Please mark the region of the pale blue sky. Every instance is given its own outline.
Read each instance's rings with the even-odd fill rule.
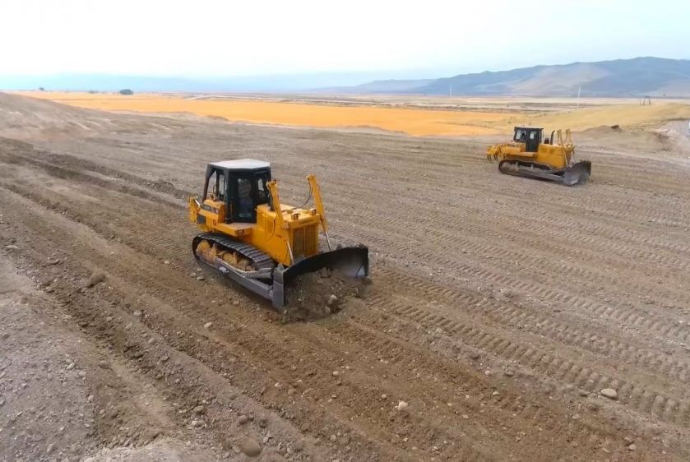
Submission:
[[[328,0],[243,1],[197,0],[188,2],[165,0],[61,0],[0,0],[0,50],[0,74],[105,73],[137,75],[220,76],[333,72],[391,72],[391,76],[434,77],[475,71],[507,69],[524,66],[647,56],[690,59],[690,0],[625,1],[621,0],[563,0],[558,2],[489,0],[471,2],[431,0],[418,1]]]

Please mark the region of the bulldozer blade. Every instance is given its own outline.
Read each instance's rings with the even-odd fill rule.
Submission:
[[[499,162],[499,171],[504,174],[542,180],[552,181],[569,186],[586,183],[589,179],[591,172],[591,161],[581,161],[562,169],[551,169],[547,166],[523,161],[504,161]]]
[[[591,161],[581,161],[565,168],[562,183],[568,186],[580,184],[584,184],[588,181],[591,174]]]
[[[301,275],[318,271],[323,268],[341,271],[344,275],[356,278],[362,278],[368,276],[369,268],[368,248],[364,246],[346,247],[318,254],[302,260],[286,268],[277,268],[274,272],[272,292],[272,301],[274,308],[280,311],[285,311],[285,306],[289,303],[289,299],[286,295],[292,282]]]

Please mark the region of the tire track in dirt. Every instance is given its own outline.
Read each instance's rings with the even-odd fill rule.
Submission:
[[[303,352],[308,351],[302,344],[301,348],[281,349],[280,345],[268,343],[265,335],[256,338],[250,330],[235,328],[227,337],[237,338],[233,344],[235,346],[240,346],[250,353],[255,355],[255,360],[260,360],[261,363],[266,364],[271,361],[273,365],[270,369],[279,369],[288,370],[289,365],[299,363],[298,358],[284,353],[297,350]],[[153,278],[148,281],[144,281],[149,271],[149,267],[145,264],[152,262],[142,261],[136,265],[141,267],[139,271],[133,272],[133,267],[127,258],[128,264],[123,264],[119,271],[110,266],[105,266],[109,274],[128,273],[132,281],[144,282],[151,296],[158,300],[162,300],[165,293],[167,293],[167,287],[162,284],[158,291],[152,286],[157,279]],[[201,362],[205,362],[204,353],[214,356],[214,362],[207,365],[212,369],[217,369],[214,363],[220,359],[220,364],[227,363],[227,359],[222,356],[212,354],[213,350],[218,346],[219,342],[215,342],[204,352],[203,346],[199,345],[199,340],[205,340],[202,335],[201,338],[197,338],[197,344],[190,348],[178,342],[175,346],[181,351],[186,352]],[[547,419],[542,406],[536,406],[524,414],[523,418],[529,420],[538,418],[543,425],[552,429],[564,418],[556,416],[552,421]],[[416,432],[411,429],[417,429],[422,432],[419,438],[422,440],[425,433],[429,431],[437,435],[441,429],[446,427],[429,426],[429,423],[424,421],[416,422],[414,418],[409,418],[413,421],[405,427],[408,428],[407,436],[414,437]],[[459,379],[459,383],[463,384],[465,392],[475,395],[484,394],[493,387],[485,383],[478,383],[479,388],[473,388],[470,384],[477,381],[477,378],[472,379],[468,376],[464,374],[464,379]],[[374,351],[385,353],[389,357],[394,345],[388,340],[381,340],[372,342],[372,338],[366,338],[361,348],[366,348],[371,349],[372,345],[376,347]],[[512,401],[503,401],[503,405],[498,407],[499,410],[503,409],[507,412],[515,413],[519,409],[524,411],[524,405],[521,404],[520,397],[516,396],[512,396]],[[471,446],[462,448],[462,453],[454,454],[451,458],[461,454],[463,457],[472,456],[468,459],[485,460],[487,455],[476,450],[471,451]],[[323,382],[309,383],[308,380],[305,386],[312,386],[322,390],[328,390],[327,394],[332,391],[337,390],[342,394],[346,387],[343,385],[352,385],[348,382],[337,388],[326,387]],[[163,330],[169,332],[180,328],[180,326],[190,324],[191,318],[188,317],[165,327]],[[355,388],[346,395],[373,399],[370,392],[366,392],[364,388],[360,389]],[[336,355],[324,361],[320,375],[328,375],[329,365],[336,363],[338,356]],[[588,432],[582,432],[576,435],[569,434],[569,439],[576,437],[583,440],[581,441],[592,440],[591,427]],[[472,441],[471,437],[465,436],[464,429],[462,436],[449,434],[446,438],[447,440],[462,441]],[[410,390],[400,389],[400,385],[397,385],[397,389],[393,388],[393,393],[402,396],[409,396]],[[405,358],[409,358],[411,352],[407,351],[397,355],[398,359],[395,364],[401,363]],[[280,349],[283,353],[279,359],[270,359],[275,357],[274,352]],[[193,303],[194,295],[190,295],[190,299],[181,307],[189,306]],[[424,384],[424,389],[427,396],[431,391],[430,384]],[[453,370],[452,375],[458,380],[458,373],[462,377],[461,370]],[[296,371],[298,376],[303,376],[302,373],[308,374],[309,370],[303,370],[297,369]],[[323,357],[325,345],[320,345],[319,354]],[[357,332],[352,337],[362,339],[362,332]],[[121,286],[127,287],[131,287],[131,282],[124,281]],[[151,306],[143,303],[140,299],[138,304],[140,307]],[[353,407],[362,408],[362,403],[353,403]],[[152,314],[147,316],[154,320],[158,318],[155,314]],[[603,440],[608,436],[605,432],[598,440]],[[192,308],[189,315],[197,314],[196,310]],[[367,429],[369,434],[376,433],[374,429]],[[311,357],[310,368],[316,364]],[[183,308],[177,308],[178,311],[186,312],[187,310]],[[472,424],[473,428],[477,426],[476,418]],[[510,402],[515,403],[515,406],[505,406]],[[444,414],[436,410],[436,416]],[[175,301],[180,302],[180,298],[176,296]],[[265,324],[260,331],[265,332]],[[151,312],[155,313],[156,309],[152,307]],[[418,406],[423,400],[416,401]],[[239,355],[235,351],[234,358]],[[427,362],[432,358],[424,358]],[[392,392],[384,388],[383,391]],[[437,370],[437,367],[433,367],[432,370]],[[444,439],[438,436],[439,440],[439,441]],[[505,419],[510,419],[507,414]],[[98,263],[92,262],[92,266]],[[52,228],[54,234],[56,229]],[[383,423],[379,421],[379,426]],[[425,362],[419,362],[423,365]],[[178,280],[178,284],[182,282]],[[185,280],[188,278],[181,278]]]
[[[83,210],[82,208],[84,204],[75,204],[79,209],[81,214],[84,216],[83,221],[88,224],[89,227],[97,228],[97,223],[99,219],[105,219],[106,222],[111,221],[107,219],[107,213],[103,213],[108,207],[100,207],[101,211],[100,214],[106,216],[98,216],[98,211],[94,208],[93,213],[89,213],[89,210]],[[276,345],[267,345],[267,349],[260,355],[261,362],[265,363],[269,361],[277,347]],[[243,331],[240,338],[247,338],[245,348],[249,349],[253,346],[255,349],[257,343],[262,343],[252,338],[247,331]],[[144,263],[141,263],[142,266],[141,273],[135,274],[136,278],[135,279],[140,281],[145,278],[147,270]],[[108,204],[122,203],[123,201],[116,198],[110,198],[114,200],[107,200],[103,203]],[[381,350],[390,349],[391,345],[387,340],[378,348]],[[129,264],[120,269],[120,272],[132,271],[131,261],[127,263]],[[154,286],[156,280],[155,278],[147,282],[146,286],[150,289]],[[149,249],[147,253],[159,254],[160,252],[155,249]],[[304,344],[299,348],[295,348],[294,351],[304,351],[305,349]],[[162,286],[158,289],[163,292],[167,292],[167,286]],[[362,393],[354,390],[348,394],[357,395]],[[89,219],[92,215],[96,217],[92,219],[95,223],[88,223]],[[528,414],[527,418],[535,418],[537,414]],[[114,208],[111,212],[114,216],[118,209]],[[161,294],[155,293],[155,297],[164,297]],[[330,363],[336,358],[334,357],[325,362]],[[416,425],[414,426],[423,428],[427,425]],[[103,195],[103,191],[101,191],[97,194],[102,197]],[[591,438],[591,434],[584,432],[588,435],[587,438]],[[323,369],[327,374],[327,369],[324,365]],[[295,358],[294,358],[287,362],[294,362]],[[540,419],[544,419],[544,415],[540,415]],[[281,367],[280,363],[273,366]],[[47,199],[43,197],[42,201],[46,201]],[[175,326],[170,326],[171,330]],[[145,235],[140,237],[149,237]],[[152,233],[150,237],[154,237]],[[136,249],[140,251],[144,249]],[[190,299],[189,303],[193,303]],[[138,211],[141,208],[137,207]],[[118,192],[115,194],[122,194]],[[110,269],[111,272],[114,269]],[[459,373],[457,370],[455,373]],[[404,390],[402,390],[402,391],[404,395]],[[408,351],[407,355],[409,355]],[[436,431],[438,431],[437,427]]]
[[[415,444],[423,458],[436,453],[440,459],[550,459],[556,453],[582,460],[662,457],[685,459],[689,425],[687,386],[689,362],[685,353],[688,294],[684,289],[690,267],[690,252],[685,233],[690,188],[661,161],[651,167],[667,183],[655,189],[635,158],[618,171],[613,155],[593,153],[598,176],[586,188],[572,189],[500,176],[480,158],[481,144],[387,136],[237,127],[214,131],[198,125],[158,143],[145,133],[135,134],[126,146],[113,135],[101,149],[95,139],[66,156],[43,152],[23,155],[23,165],[3,164],[25,175],[35,171],[55,182],[54,190],[42,192],[39,179],[23,182],[0,175],[0,183],[30,200],[83,224],[104,242],[112,242],[127,257],[120,263],[107,263],[118,292],[98,295],[112,303],[133,287],[146,287],[144,324],[182,354],[195,358],[221,378],[237,364],[238,376],[261,384],[240,389],[266,407],[282,405],[286,391],[272,385],[303,380],[286,411],[298,427],[309,420],[346,433],[362,445],[355,453],[400,457]],[[288,201],[302,203],[303,171],[314,170],[322,181],[334,232],[345,240],[365,242],[374,252],[375,287],[365,306],[318,324],[278,326],[268,312],[251,309],[255,302],[230,286],[223,293],[241,302],[240,308],[202,305],[187,292],[198,292],[206,300],[217,298],[218,283],[197,283],[186,275],[192,271],[185,226],[173,226],[161,240],[156,226],[141,227],[142,214],[160,223],[185,222],[184,204],[176,200],[198,186],[206,160],[243,155],[273,160]],[[405,418],[379,410],[383,393],[389,401],[408,400],[423,413]],[[478,362],[466,359],[477,351],[491,365],[518,368],[515,378],[482,374]],[[354,366],[340,377],[342,385],[334,385],[332,364],[344,360]],[[618,440],[631,432],[645,443],[633,454]],[[618,387],[618,404],[596,397],[602,386]],[[103,266],[97,255],[77,252],[90,265]],[[480,402],[462,400],[464,383],[471,396],[487,397]],[[309,388],[319,389],[318,401],[301,396]],[[210,333],[198,326],[202,317],[215,325]],[[461,448],[441,445],[443,438],[461,442]],[[654,439],[656,425],[672,436]],[[307,432],[328,441],[330,429],[319,433]],[[544,422],[543,433],[527,431]],[[602,406],[598,413],[587,409],[589,403]],[[171,267],[161,266],[163,257],[173,261]],[[544,400],[553,387],[555,400]],[[308,367],[298,361],[314,357]]]
[[[260,331],[263,335],[258,336],[250,330],[237,328],[225,338],[234,338],[233,347],[241,346],[243,350],[253,356],[255,361],[262,364],[274,364],[268,369],[276,371],[285,371],[284,376],[289,376],[288,371],[293,371],[288,366],[292,364],[298,364],[300,358],[291,353],[299,351],[303,353],[310,351],[303,345],[299,348],[292,348],[286,349],[282,345],[273,343],[266,334],[267,325],[263,324]],[[128,274],[131,281],[121,285],[129,288],[133,282],[143,283],[156,300],[165,300],[165,296],[169,293],[168,285],[169,281],[159,282],[157,277],[146,276],[150,273],[150,267],[145,266],[147,262],[134,262],[128,257],[118,270],[114,266],[100,266],[107,269],[108,274]],[[444,439],[450,441],[458,441],[466,439],[453,434],[452,428],[439,427],[423,420],[419,421],[411,415],[408,433],[413,437],[416,432],[420,432],[419,441],[425,441],[425,435],[429,430],[433,434],[440,435],[452,431]],[[218,341],[204,349],[198,342],[188,349],[178,343],[177,347],[182,351],[186,352],[199,361],[206,362],[205,356],[213,356],[214,360],[223,359],[213,354],[218,345]],[[310,362],[310,368],[321,364],[319,376],[330,376],[332,364],[337,362],[337,355],[324,359],[324,350],[320,349],[318,357]],[[371,393],[351,382],[346,382],[338,390],[342,393],[348,388],[353,388],[347,392],[348,396],[366,400],[371,399]],[[188,299],[176,310],[194,316],[198,315],[198,309],[194,304],[198,297],[192,288]],[[487,455],[479,456],[483,453],[473,449],[466,443],[459,454],[466,456],[472,455],[471,459],[482,460],[486,459]],[[167,326],[166,331],[180,330],[181,326],[191,324],[192,317],[187,317]],[[385,428],[384,422],[389,418],[385,417],[386,420],[379,421],[377,425],[372,427],[367,427],[367,434],[376,434],[378,429]],[[84,218],[80,221],[91,227],[88,217],[97,215],[91,214],[80,205],[79,209]],[[330,391],[331,387],[325,387],[323,381],[318,381],[314,383],[305,380],[306,385],[312,385],[318,389]],[[354,402],[353,406],[360,409],[369,409],[366,402],[359,403]],[[181,276],[178,281],[178,288],[190,279]],[[178,294],[173,301],[179,303],[183,301]],[[32,198],[40,202],[46,202],[48,198]],[[216,368],[215,361],[207,365],[212,369]],[[392,433],[382,439],[387,440],[394,438]],[[282,329],[279,325],[276,335],[282,334]],[[397,394],[404,395],[406,390],[398,390]],[[275,351],[283,351],[279,357],[275,356]],[[151,312],[155,313],[157,308],[151,306]],[[302,415],[308,415],[312,412],[302,411]],[[338,414],[331,406],[330,413]],[[334,425],[330,423],[322,426],[328,427]],[[431,448],[420,447],[420,449],[431,450]],[[32,196],[24,190],[25,196]],[[147,254],[139,254],[140,259]],[[97,262],[90,262],[96,267]],[[140,267],[134,271],[134,266]],[[172,310],[168,310],[169,317]],[[341,419],[347,421],[346,416]],[[57,231],[54,227],[52,233]]]
[[[493,334],[459,321],[410,306],[394,304],[387,306],[386,311],[419,324],[427,330],[440,329],[453,341],[459,338],[461,343],[480,351],[488,352],[514,364],[522,365],[552,379],[575,386],[590,393],[597,394],[600,389],[613,388],[619,390],[619,401],[640,412],[653,415],[664,421],[686,427],[690,427],[690,397],[685,393],[680,397],[671,398],[659,392],[646,389],[643,385],[605,374],[598,367],[589,367],[575,361],[565,359],[554,353],[545,353],[549,351],[556,351],[556,348],[543,345],[536,347],[532,344],[510,340],[505,336]],[[623,357],[612,350],[611,355],[615,357]],[[380,299],[372,302],[379,305]]]

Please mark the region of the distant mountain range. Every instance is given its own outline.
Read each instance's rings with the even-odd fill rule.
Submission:
[[[116,91],[127,88],[140,92],[325,92],[352,93],[407,94],[485,96],[542,96],[565,97],[577,96],[579,88],[583,97],[638,97],[645,96],[690,97],[690,60],[677,60],[647,57],[634,59],[560,65],[544,65],[507,71],[474,73],[435,79],[400,79],[378,80],[374,79],[409,76],[407,72],[386,73],[382,72],[322,73],[200,78],[83,74],[63,74],[39,76],[22,76],[0,75],[0,90],[34,90],[40,87],[55,91]]]
[[[91,74],[16,75],[0,75],[0,90],[35,90],[41,87],[49,91],[88,91],[111,92],[127,88],[137,92],[301,92],[324,86],[347,86],[356,85],[366,81],[391,76],[384,72],[333,72],[331,73],[284,74],[246,76],[216,77],[139,76],[135,75]],[[401,77],[406,73],[396,73]]]
[[[546,66],[538,66],[498,72],[487,72],[459,75],[447,78],[416,80],[380,80],[352,87],[330,88],[331,91],[353,93],[422,94],[431,95],[502,96],[537,96],[570,97],[577,96],[580,90],[583,97],[639,97],[643,96],[668,97],[690,97],[690,60],[679,60],[645,57],[633,59]]]

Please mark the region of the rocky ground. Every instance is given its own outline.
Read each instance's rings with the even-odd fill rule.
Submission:
[[[513,460],[688,460],[690,456],[690,290],[690,185],[685,147],[667,134],[596,131],[575,135],[580,157],[593,160],[592,183],[578,189],[501,175],[483,159],[484,140],[421,139],[395,135],[234,125],[219,121],[106,114],[0,95],[0,368],[0,460],[262,460],[266,461]],[[319,176],[334,241],[366,244],[371,248],[373,282],[365,298],[351,297],[336,314],[304,322],[287,322],[262,301],[196,265],[189,248],[195,229],[187,220],[184,197],[200,189],[207,161],[243,157],[271,160],[284,203],[303,203],[308,172]]]

